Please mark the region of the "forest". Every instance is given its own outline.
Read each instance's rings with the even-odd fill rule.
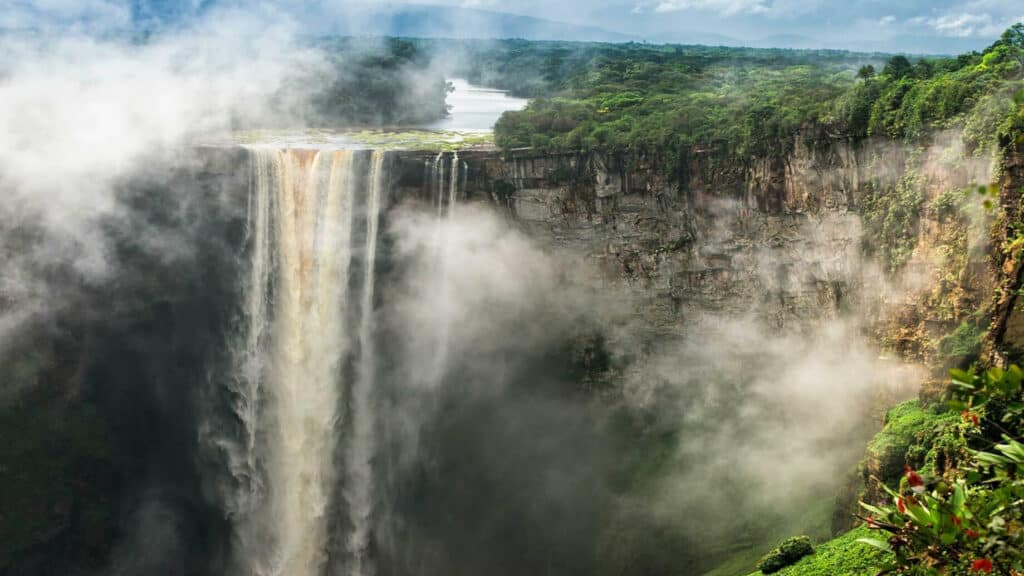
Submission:
[[[704,147],[740,157],[780,156],[789,151],[794,135],[807,127],[829,138],[857,141],[869,138],[916,139],[933,130],[962,125],[966,145],[980,153],[996,146],[998,138],[1020,132],[1022,119],[1014,113],[1014,102],[1020,102],[1020,74],[1024,61],[1024,27],[1017,24],[984,51],[952,57],[917,58],[824,51],[765,50],[697,47],[648,47],[644,45],[576,46],[509,42],[469,59],[472,77],[535,98],[525,111],[506,114],[496,126],[496,142],[505,149],[530,147],[559,152],[599,148],[674,156],[693,147]]]

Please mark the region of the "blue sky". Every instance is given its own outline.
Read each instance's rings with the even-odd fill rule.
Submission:
[[[636,39],[656,42],[727,43],[731,44],[845,48],[865,50],[956,53],[986,46],[1011,24],[1024,19],[1024,0],[852,0],[838,1],[812,0],[535,0],[420,0],[414,4],[432,4],[458,8],[495,11],[537,17],[576,25],[596,27]],[[202,12],[213,0],[0,0],[0,28],[65,25],[96,29],[123,27],[141,19],[156,20]],[[340,30],[359,27],[353,24],[366,11],[399,10],[415,3],[402,0],[379,2],[360,0],[270,0],[248,3],[235,0],[215,0],[217,4],[233,3],[246,9],[258,5],[264,12],[269,4],[302,27],[328,25]]]

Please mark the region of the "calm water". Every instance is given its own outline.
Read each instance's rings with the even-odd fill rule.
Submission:
[[[204,146],[233,146],[242,145],[254,148],[286,149],[291,148],[330,149],[451,149],[491,131],[503,112],[524,109],[528,99],[509,97],[505,91],[474,86],[462,79],[451,79],[455,91],[448,95],[447,102],[451,107],[449,117],[426,125],[397,128],[365,129],[256,129],[209,135],[198,138],[194,143]]]
[[[451,79],[455,91],[448,95],[447,102],[452,106],[449,117],[429,125],[429,129],[463,131],[490,131],[494,125],[503,112],[524,109],[528,100],[508,96],[506,92],[472,85],[462,79]]]

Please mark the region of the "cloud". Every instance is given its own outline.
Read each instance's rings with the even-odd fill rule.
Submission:
[[[905,21],[909,27],[922,27],[943,37],[954,38],[974,38],[994,40],[1005,30],[1017,22],[1024,20],[1024,15],[1020,14],[1020,6],[1018,2],[1010,2],[1003,0],[974,0],[966,2],[953,3],[942,9],[938,9],[931,15],[922,14],[911,17]]]
[[[996,36],[1008,27],[1010,23],[997,22],[991,14],[976,14],[961,13],[957,14],[949,14],[926,20],[927,24],[940,34],[948,36],[963,37],[973,37],[982,36],[991,37]]]
[[[96,285],[116,276],[109,245],[110,227],[125,219],[120,187],[128,178],[157,173],[180,156],[176,153],[196,134],[224,129],[241,119],[270,116],[270,104],[282,85],[321,64],[320,54],[294,43],[294,29],[284,18],[269,26],[267,15],[222,10],[174,35],[158,36],[143,44],[90,33],[77,24],[61,29],[47,26],[80,16],[91,22],[93,15],[116,14],[112,22],[123,22],[124,13],[110,2],[47,2],[14,5],[21,24],[40,23],[34,33],[0,35],[0,148],[0,262],[0,341],[39,312],[54,313],[68,302],[69,285]],[[157,239],[154,232],[140,238],[164,257],[187,249]],[[65,276],[60,282],[53,282],[55,269]]]
[[[689,10],[712,11],[728,16],[744,14],[760,14],[767,13],[770,9],[770,4],[765,0],[661,0],[653,5],[653,10],[658,13],[672,12]]]

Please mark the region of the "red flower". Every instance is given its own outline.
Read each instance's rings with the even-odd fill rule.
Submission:
[[[923,479],[919,473],[915,471],[907,464],[905,467],[905,477],[907,478],[908,484],[915,493],[919,494],[924,492],[925,488]]]
[[[901,514],[905,514],[907,509],[904,499],[901,497],[897,497],[896,501],[896,505],[898,510]]]
[[[980,421],[977,414],[969,411],[963,411],[961,414],[963,420],[968,422],[972,422],[974,426],[979,426]]]
[[[876,520],[872,517],[868,517],[865,519],[869,528],[875,529],[880,528],[880,527]]]
[[[962,526],[962,523],[960,518],[959,518],[955,515],[951,515],[951,519],[954,525],[958,526],[958,527]]]
[[[991,561],[987,559],[981,558],[983,559],[978,559],[973,562],[971,567],[972,571],[978,572],[991,573],[993,569],[993,565]]]
[[[971,529],[967,529],[964,531],[966,536],[971,539],[977,539],[979,536],[978,532],[975,531]]]

